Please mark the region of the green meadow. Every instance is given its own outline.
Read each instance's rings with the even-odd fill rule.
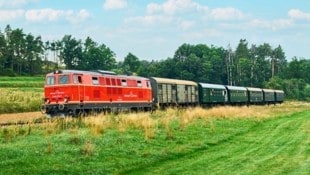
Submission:
[[[100,115],[81,118],[60,118],[51,120],[41,119],[43,123],[39,125],[32,123],[27,125],[4,127],[0,128],[0,174],[269,174],[309,174],[310,164],[310,103],[287,102],[281,105],[241,107],[217,107],[209,109],[196,108],[192,109],[169,109],[165,111],[158,111],[151,113],[136,113],[113,115]]]

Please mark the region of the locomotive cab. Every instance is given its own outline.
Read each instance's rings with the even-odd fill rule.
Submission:
[[[46,113],[50,115],[58,114],[62,115],[63,114],[71,114],[77,112],[72,109],[76,109],[78,104],[84,101],[83,97],[84,91],[83,84],[83,74],[78,74],[69,72],[61,71],[54,71],[53,73],[47,74],[44,89],[44,104],[42,107],[42,112]]]

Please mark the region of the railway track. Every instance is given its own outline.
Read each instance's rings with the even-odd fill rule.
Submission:
[[[44,123],[42,120],[40,121],[28,122],[24,122],[10,123],[12,122],[6,123],[0,123],[0,127],[6,127],[13,126],[17,126],[32,125],[39,125]]]

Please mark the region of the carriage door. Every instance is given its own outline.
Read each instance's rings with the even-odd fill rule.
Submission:
[[[73,92],[74,96],[75,94],[77,95],[73,97],[75,102],[75,100],[76,100],[80,102],[83,102],[84,100],[84,87],[82,83],[83,83],[82,80],[83,80],[82,75],[83,74],[74,74],[73,76],[74,84],[76,84],[77,85],[75,89],[75,92]]]

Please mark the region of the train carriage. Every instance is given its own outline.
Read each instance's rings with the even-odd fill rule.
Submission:
[[[96,72],[86,71],[65,70],[61,71],[57,71],[47,74],[44,89],[45,98],[44,99],[44,104],[41,109],[49,115],[68,114],[75,115],[79,113],[87,113],[93,111],[110,111],[115,109],[119,110],[144,109],[150,109],[152,106],[152,95],[150,82],[147,78],[131,76],[122,76],[107,72],[100,71]]]
[[[198,84],[199,88],[199,100],[202,106],[207,106],[219,104],[224,104],[228,102],[227,90],[224,85],[212,84],[204,83],[200,83]]]
[[[226,87],[228,91],[228,101],[232,104],[246,104],[248,102],[248,98],[247,89],[245,87],[231,86],[226,86]]]
[[[264,103],[269,104],[275,103],[275,91],[272,89],[263,89],[264,99]]]
[[[177,106],[194,105],[198,104],[198,87],[197,83],[191,81],[181,80],[162,78],[155,77],[151,77],[150,80],[151,82],[154,101],[153,101],[156,106],[158,107],[162,107],[163,108],[169,106]]]
[[[248,97],[248,102],[254,104],[259,104],[263,103],[264,98],[263,97],[263,90],[259,88],[247,87]]]
[[[282,90],[274,90],[275,96],[275,102],[278,103],[282,103],[284,100],[284,91]]]

